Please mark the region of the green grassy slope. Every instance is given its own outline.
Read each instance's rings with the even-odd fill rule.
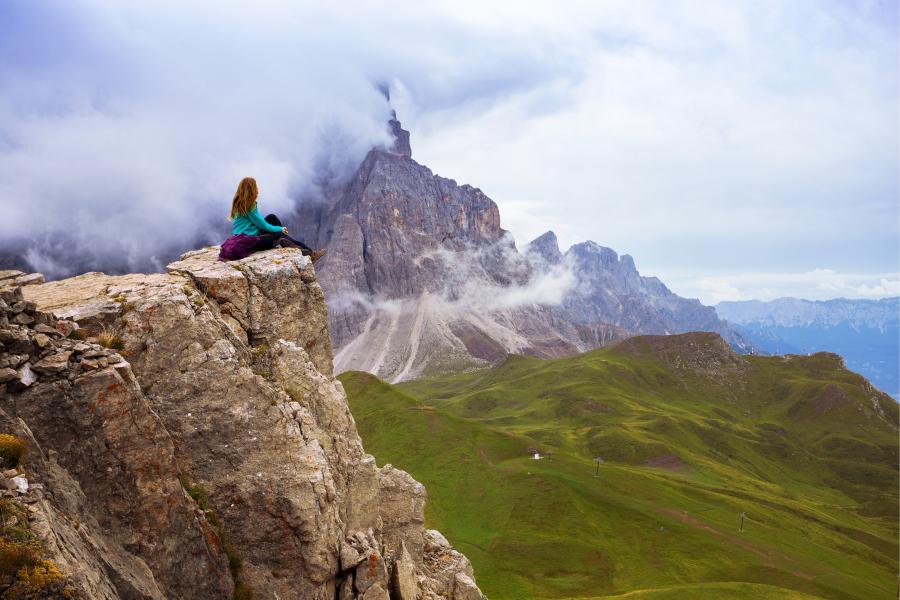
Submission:
[[[529,598],[734,599],[897,598],[898,404],[843,368],[838,357],[826,354],[798,357],[736,357],[715,334],[688,334],[679,336],[635,338],[605,349],[551,362],[514,356],[494,369],[391,386],[361,372],[341,375],[365,446],[379,460],[409,471],[428,488],[427,525],[441,529],[473,562],[479,584],[492,600]],[[605,459],[595,478],[595,456]],[[534,450],[553,456],[533,461]],[[744,532],[739,531],[740,512],[746,513]]]

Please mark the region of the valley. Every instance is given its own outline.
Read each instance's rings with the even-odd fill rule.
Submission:
[[[497,367],[392,386],[360,371],[341,375],[360,434],[379,464],[390,463],[409,472],[429,488],[426,523],[442,530],[472,561],[481,587],[490,598],[893,598],[896,593],[897,520],[897,403],[845,368],[837,355],[770,357],[737,355],[715,334],[697,333],[662,337],[643,336],[573,357],[551,360],[512,356]]]

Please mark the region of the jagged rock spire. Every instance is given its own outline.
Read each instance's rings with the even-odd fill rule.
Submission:
[[[396,118],[396,113],[392,110],[393,118],[388,122],[394,137],[394,142],[390,149],[393,152],[409,158],[411,157],[410,132],[402,128],[401,123]]]
[[[388,150],[400,155],[411,158],[410,132],[402,128],[400,121],[397,118],[396,111],[391,107],[391,118],[388,122],[394,141]],[[388,102],[390,104],[390,90],[389,85],[385,82],[380,82],[375,85]]]
[[[562,254],[559,248],[557,237],[553,231],[548,231],[528,243],[526,251],[528,255],[539,257],[548,264],[558,264],[562,259]]]

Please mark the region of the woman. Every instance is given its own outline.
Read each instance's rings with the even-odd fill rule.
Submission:
[[[257,208],[258,187],[256,180],[251,177],[245,177],[239,183],[232,202],[230,218],[233,222],[232,235],[222,246],[220,258],[227,260],[242,258],[253,252],[280,247],[298,248],[315,262],[325,254],[324,250],[314,251],[301,242],[288,236],[288,229],[282,225],[277,216],[270,214],[263,219]]]

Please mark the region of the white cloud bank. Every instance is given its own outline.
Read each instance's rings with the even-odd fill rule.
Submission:
[[[379,3],[327,4],[312,2],[208,2],[78,0],[62,3],[40,0],[8,0],[0,5],[0,182],[0,245],[26,250],[32,264],[53,275],[84,267],[145,268],[159,265],[160,253],[202,241],[221,239],[233,189],[241,176],[256,175],[261,187],[261,207],[267,211],[286,210],[295,199],[313,197],[322,174],[344,172],[358,165],[368,148],[388,141],[386,126],[390,108],[375,85],[387,80],[423,105],[445,107],[467,102],[484,102],[570,71],[565,51],[536,44],[525,46],[516,38],[470,28],[448,16],[450,8],[389,10]]]
[[[451,322],[473,313],[486,315],[493,312],[512,310],[523,307],[560,305],[578,282],[573,265],[565,261],[556,265],[543,265],[537,269],[526,256],[517,252],[510,235],[489,246],[455,251],[439,248],[425,253],[416,258],[415,263],[419,268],[428,263],[431,274],[422,276],[428,279],[434,278],[426,292],[430,312],[438,314],[443,321]],[[419,310],[420,298],[392,299],[374,297],[351,290],[342,292],[330,301],[331,308],[347,309],[357,304],[369,312],[380,311],[392,316],[408,314]]]
[[[898,271],[898,61],[897,2],[890,0],[853,3],[789,0],[634,2],[630,0],[539,2],[322,3],[307,1],[222,1],[6,0],[0,4],[0,222],[0,242],[29,251],[35,266],[60,275],[67,267],[48,258],[47,247],[85,267],[147,268],[163,261],[166,248],[220,238],[234,183],[248,173],[260,180],[264,210],[283,210],[296,198],[316,195],[317,173],[343,171],[386,137],[387,104],[372,84],[388,80],[401,118],[412,131],[414,156],[440,173],[479,186],[499,203],[504,223],[523,242],[551,227],[567,243],[590,239],[632,255],[642,272],[656,274],[682,294],[712,298],[737,293],[763,293],[775,284],[751,285],[717,273],[811,272],[822,265],[839,273],[869,273],[833,293],[890,291],[896,277],[871,275]],[[819,280],[802,280],[813,288],[791,287],[795,296],[819,294]],[[676,281],[686,269],[693,283],[682,289]]]
[[[765,301],[783,297],[797,297],[812,300],[825,300],[835,298],[861,299],[900,296],[900,273],[866,274],[840,273],[830,269],[816,269],[811,271],[794,273],[746,273],[700,277],[685,275],[674,277],[668,282],[673,291],[681,295],[698,298],[706,304],[712,305],[724,301],[757,299]]]
[[[768,271],[805,272],[821,267],[871,275],[898,269],[898,85],[897,3],[893,1],[850,3],[797,1],[729,2],[630,2],[556,3],[527,17],[517,10],[493,9],[477,18],[481,28],[532,30],[536,38],[559,38],[585,58],[581,77],[554,81],[507,98],[484,110],[417,111],[414,103],[404,113],[416,134],[418,156],[439,172],[476,183],[499,203],[504,224],[522,243],[552,228],[564,244],[590,239],[634,256],[639,269],[668,281],[688,269],[696,279],[704,273]]]

